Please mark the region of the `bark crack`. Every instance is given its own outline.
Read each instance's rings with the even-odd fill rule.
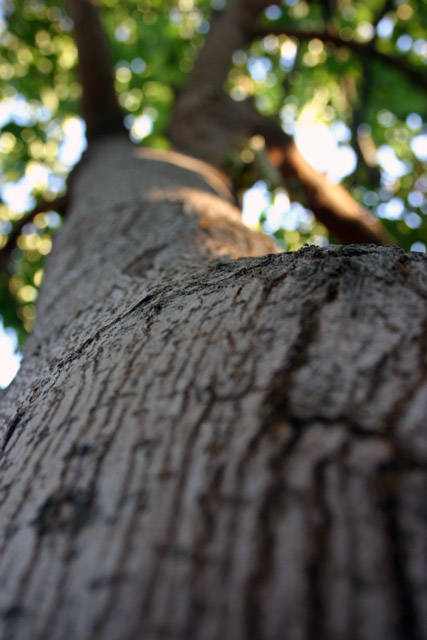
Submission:
[[[399,522],[399,507],[397,493],[401,477],[401,471],[397,465],[390,465],[377,476],[376,482],[379,499],[379,505],[383,517],[389,545],[389,554],[392,562],[393,572],[393,585],[396,591],[396,607],[398,607],[400,628],[399,637],[409,640],[423,640],[418,628],[413,589],[407,574],[408,559],[403,541],[404,539]]]

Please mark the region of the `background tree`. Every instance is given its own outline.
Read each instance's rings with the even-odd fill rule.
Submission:
[[[427,634],[424,563],[427,553],[425,505],[426,473],[426,257],[393,247],[363,246],[312,248],[277,254],[271,241],[245,227],[234,204],[236,191],[225,168],[236,148],[242,161],[258,157],[292,185],[296,179],[316,215],[342,236],[363,233],[380,244],[385,238],[383,227],[341,188],[330,185],[302,159],[289,134],[247,102],[231,100],[222,87],[233,52],[257,34],[266,39],[262,10],[278,15],[264,0],[234,0],[213,23],[188,80],[177,95],[168,128],[169,138],[187,154],[140,149],[129,143],[113,88],[104,36],[95,7],[86,0],[68,0],[78,46],[88,150],[68,181],[67,220],[50,255],[38,304],[38,319],[27,343],[21,373],[2,396],[0,499],[0,637],[41,639],[232,638],[358,638],[419,639]],[[333,6],[322,4],[323,38],[333,41],[350,36],[332,29]],[[376,41],[366,49],[353,42],[351,52],[367,51],[390,64],[390,54],[376,53]],[[26,248],[27,236],[49,242],[31,228],[19,238],[18,223],[13,236]],[[418,79],[417,69],[393,57],[393,66]],[[126,65],[120,65],[122,81],[133,76]],[[313,8],[301,3],[300,16]],[[9,242],[3,255],[13,258]]]

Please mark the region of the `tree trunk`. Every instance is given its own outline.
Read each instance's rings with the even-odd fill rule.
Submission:
[[[39,303],[37,324],[28,344],[21,373],[1,398],[2,446],[0,485],[0,639],[5,640],[285,640],[420,640],[427,637],[427,527],[426,258],[393,247],[357,246],[301,249],[298,253],[276,254],[270,241],[243,227],[222,175],[203,163],[172,152],[164,157],[134,149],[120,137],[96,144],[75,180],[73,208],[51,254]]]

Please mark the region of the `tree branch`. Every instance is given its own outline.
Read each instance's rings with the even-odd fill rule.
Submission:
[[[305,40],[310,39],[318,39],[326,43],[330,43],[340,47],[346,47],[358,54],[363,55],[369,43],[364,44],[351,40],[344,40],[337,34],[333,34],[328,32],[315,30],[311,31],[304,31],[300,29],[290,28],[284,25],[260,26],[255,25],[247,33],[248,37],[248,41],[258,37],[264,37],[270,35],[283,35]],[[397,69],[405,74],[418,88],[422,88],[423,91],[427,91],[427,75],[424,69],[418,69],[402,58],[381,52],[375,48],[371,48],[370,54],[389,66]]]
[[[86,123],[88,140],[107,134],[119,132],[126,133],[123,123],[123,116],[117,98],[114,86],[114,80],[106,35],[100,21],[99,12],[92,0],[66,0],[67,10],[74,23],[74,32],[79,56],[78,71],[83,90],[82,105],[83,116]]]
[[[248,24],[254,23],[259,13],[271,4],[271,0],[232,0],[227,9],[221,12],[213,23],[204,45],[196,61],[187,85],[183,89],[183,94],[194,90],[194,88],[208,87],[212,90],[222,90],[230,68],[232,56],[235,51],[246,44]]]
[[[67,194],[52,201],[44,201],[38,204],[15,223],[14,227],[7,239],[6,245],[0,250],[0,267],[5,268],[10,257],[12,250],[16,247],[16,242],[21,233],[24,226],[32,221],[37,214],[52,210],[65,214],[67,208],[69,199]]]
[[[308,206],[313,212],[316,218],[335,236],[346,244],[355,243],[396,244],[394,240],[384,227],[379,219],[361,205],[340,185],[329,182],[325,176],[317,171],[306,161],[297,148],[293,138],[287,134],[271,120],[260,116],[257,125],[257,131],[263,135],[265,139],[270,161],[272,165],[278,168],[285,182],[296,178],[301,185],[307,198]]]
[[[383,7],[380,10],[373,21],[372,24],[376,31],[376,28],[380,21],[384,18],[386,14],[394,9],[394,0],[385,0]],[[377,35],[376,33],[375,38],[376,40]]]
[[[361,145],[359,131],[359,127],[364,121],[364,115],[366,111],[373,84],[372,68],[369,63],[369,54],[367,50],[366,54],[361,59],[361,63],[363,71],[358,83],[357,98],[351,95],[351,92],[346,89],[346,83],[343,83],[344,92],[348,100],[352,105],[352,112],[350,125],[351,135],[351,142],[356,154],[357,162],[357,166],[362,166],[366,175],[366,179],[369,183],[378,184],[380,180],[381,173],[378,165],[371,162],[367,162],[366,154]]]

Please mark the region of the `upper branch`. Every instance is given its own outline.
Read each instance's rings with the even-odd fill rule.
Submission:
[[[222,90],[230,68],[233,53],[241,47],[245,46],[248,36],[248,27],[253,24],[258,14],[270,4],[272,0],[232,0],[228,8],[220,13],[214,22],[196,62],[188,84],[184,89],[184,92],[192,91],[194,87],[207,86],[214,90]]]
[[[395,240],[387,231],[379,219],[355,200],[345,188],[340,185],[329,182],[325,175],[315,170],[304,158],[299,151],[292,137],[287,134],[274,121],[259,114],[254,114],[254,126],[257,132],[262,134],[265,140],[271,164],[278,168],[286,184],[292,183],[292,180],[297,179],[305,194],[307,205],[313,212],[316,218],[336,237],[345,244],[354,243],[395,244]]]
[[[92,0],[66,0],[67,10],[74,23],[75,38],[79,56],[78,71],[83,90],[82,104],[83,116],[86,123],[88,139],[114,132],[125,131],[123,123],[123,116],[116,95],[107,39],[100,21],[98,8]]]
[[[375,17],[375,18],[372,23],[374,28],[376,29],[376,28],[379,23],[386,15],[386,14],[394,9],[394,0],[385,0],[384,4],[383,6]]]
[[[254,25],[252,30],[248,34],[248,41],[258,37],[264,37],[268,35],[284,35],[306,40],[316,39],[339,46],[347,47],[351,50],[360,55],[364,55],[368,46],[369,48],[369,54],[382,62],[403,72],[417,87],[427,91],[427,76],[424,70],[418,69],[400,57],[384,53],[373,47],[369,47],[370,43],[360,43],[353,40],[345,40],[338,35],[326,31],[318,30],[305,31],[300,29],[290,28],[284,25],[264,26],[260,26]]]
[[[0,268],[5,268],[10,258],[11,253],[15,246],[18,239],[22,232],[23,228],[26,224],[31,223],[37,214],[52,210],[60,213],[65,214],[68,203],[68,196],[61,196],[52,201],[43,201],[35,206],[32,210],[23,215],[15,224],[7,239],[5,246],[0,251]]]

